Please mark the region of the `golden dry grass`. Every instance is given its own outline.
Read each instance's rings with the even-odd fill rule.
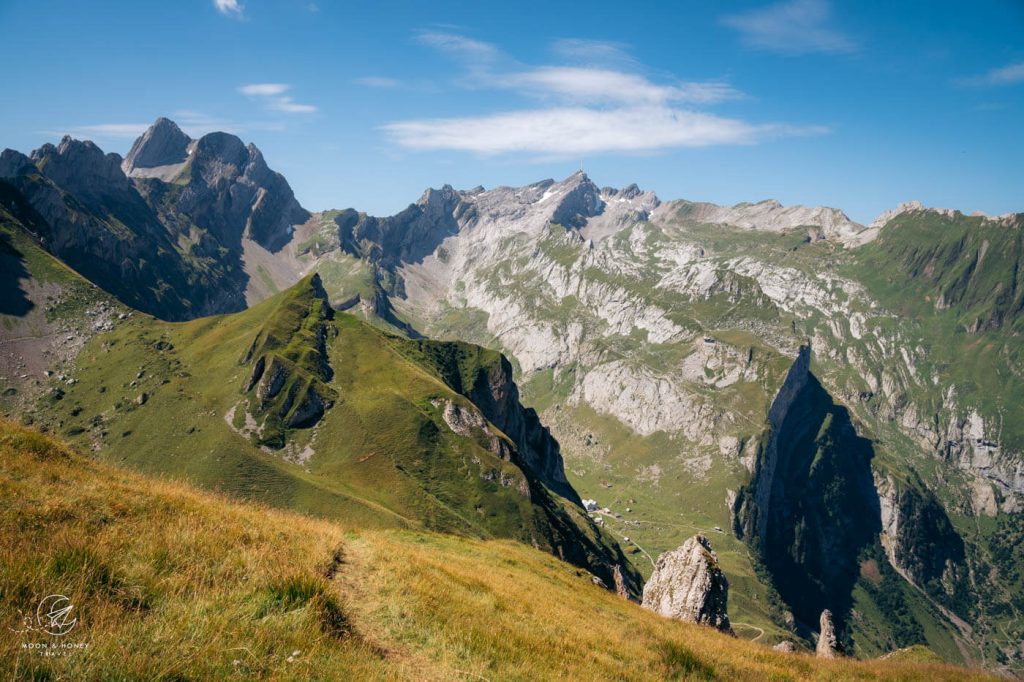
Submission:
[[[242,503],[96,463],[35,432],[0,421],[0,648],[0,675],[16,679],[369,679],[464,680],[869,679],[939,680],[971,677],[967,670],[926,663],[821,661],[802,655],[786,655],[703,628],[663,619],[592,585],[588,575],[548,555],[512,541],[482,541],[420,532],[364,530]],[[79,609],[80,623],[64,640],[88,643],[88,647],[54,659],[21,648],[26,641],[55,641],[47,636],[15,632],[22,612],[33,612],[41,596],[65,593]]]

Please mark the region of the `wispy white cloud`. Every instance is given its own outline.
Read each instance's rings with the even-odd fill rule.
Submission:
[[[267,109],[286,113],[312,113],[318,110],[315,105],[296,103],[292,96],[284,94],[290,90],[291,85],[280,83],[244,84],[237,89],[240,93],[262,102]]]
[[[271,110],[289,113],[315,113],[318,109],[315,105],[303,104],[294,102],[292,98],[288,96],[269,99],[267,106]]]
[[[40,131],[45,134],[55,136],[70,135],[75,138],[80,139],[136,138],[148,129],[150,123],[105,123],[101,124],[79,125],[57,130]]]
[[[233,16],[237,18],[242,18],[244,11],[244,6],[239,3],[238,0],[213,0],[213,3],[216,9],[222,14],[226,16]]]
[[[289,90],[290,86],[286,84],[276,83],[263,83],[261,84],[250,84],[239,86],[238,91],[248,96],[271,96],[280,95]]]
[[[849,53],[857,50],[857,43],[839,29],[831,25],[831,7],[825,0],[786,0],[763,8],[723,17],[721,22],[739,32],[744,43],[755,48],[787,54],[828,53]]]
[[[529,94],[550,96],[582,103],[599,103],[648,104],[675,101],[708,104],[743,97],[740,92],[721,82],[687,82],[671,84],[657,84],[638,74],[606,69],[578,67],[541,67],[532,70],[494,76],[492,82],[494,86],[517,89]]]
[[[382,89],[389,89],[397,87],[401,83],[397,79],[386,77],[368,76],[355,79],[354,83],[367,87]]]
[[[470,77],[463,82],[473,87],[515,90],[527,95],[554,98],[566,103],[606,103],[613,102],[635,104],[674,101],[707,104],[744,97],[741,93],[722,81],[657,83],[636,72],[639,65],[634,61],[618,59],[619,68],[590,65],[524,67],[513,63],[500,70],[495,63],[504,57],[495,45],[451,33],[421,33],[418,37],[421,43],[451,55],[467,68]],[[552,48],[556,53],[569,56],[611,59],[625,55],[622,44],[599,41],[561,39],[555,42]]]
[[[673,148],[733,144],[752,144],[772,136],[828,133],[824,127],[801,128],[779,124],[758,124],[697,110],[729,100],[743,99],[744,95],[724,81],[656,81],[641,73],[640,65],[626,58],[625,47],[615,43],[561,40],[552,45],[554,54],[585,65],[525,66],[505,56],[496,46],[453,33],[420,33],[417,40],[458,60],[466,72],[456,79],[458,84],[477,89],[503,90],[546,103],[548,107],[501,111],[485,115],[393,121],[381,128],[396,145],[410,150],[454,150],[485,154],[524,153],[547,157],[600,153],[646,153]]]
[[[760,125],[700,112],[681,110],[663,106],[645,106],[603,110],[579,107],[517,111],[483,116],[400,121],[386,125],[384,129],[394,142],[406,148],[416,150],[458,150],[488,155],[518,152],[556,156],[611,152],[652,152],[665,149],[730,144],[752,144],[770,136],[824,133],[828,130],[820,127],[796,128],[777,124]]]
[[[975,86],[979,87],[1013,85],[1019,83],[1024,83],[1024,62],[1019,62],[1000,67],[994,68],[984,74],[960,79],[957,82],[962,85]]]

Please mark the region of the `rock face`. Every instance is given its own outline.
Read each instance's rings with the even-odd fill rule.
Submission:
[[[503,355],[500,361],[489,368],[485,374],[481,374],[467,396],[480,408],[487,419],[509,436],[516,445],[525,465],[553,490],[582,506],[582,501],[565,476],[564,463],[559,444],[551,435],[550,430],[542,422],[534,409],[523,406],[520,400],[518,388],[513,379],[512,366]]]
[[[309,219],[283,177],[268,168],[259,150],[231,135],[216,132],[193,141],[172,122],[161,117],[133,145],[127,158],[103,153],[94,143],[65,137],[58,145],[45,144],[28,157],[8,149],[0,158],[0,179],[19,192],[39,216],[39,228],[33,235],[49,251],[130,306],[166,319],[177,320],[244,309],[251,279],[257,279],[257,262],[249,263],[248,251],[278,250],[291,238],[293,225]],[[295,275],[280,284],[289,285],[299,278]]]
[[[909,581],[926,591],[941,604],[952,607],[957,603],[968,600],[969,582],[964,541],[958,534],[941,504],[916,475],[907,477],[905,481],[899,482],[891,476],[875,474],[875,484],[880,500],[881,528],[880,540],[892,566]]]
[[[746,539],[772,577],[774,584],[799,621],[812,623],[824,607],[833,608],[840,622],[845,622],[852,604],[850,595],[857,578],[858,555],[875,542],[881,526],[878,496],[873,483],[871,464],[875,454],[872,443],[858,434],[846,408],[837,405],[810,370],[810,351],[806,346],[799,353],[769,410],[767,430],[757,455],[750,483],[738,491],[737,535]]]
[[[819,622],[820,626],[816,649],[816,657],[821,658],[833,659],[841,657],[842,654],[840,649],[838,639],[834,627],[831,610],[826,609],[821,612]]]
[[[559,443],[542,422],[534,409],[525,407],[520,400],[519,390],[513,378],[512,366],[502,354],[489,352],[464,344],[457,344],[421,339],[415,342],[428,361],[433,363],[450,388],[468,398],[480,412],[467,412],[453,405],[446,405],[444,414],[450,428],[455,432],[479,430],[485,419],[505,434],[515,447],[516,462],[552,490],[582,507],[582,500],[567,480]],[[501,440],[490,434],[488,447],[504,460],[510,456]]]
[[[779,441],[784,422],[810,379],[810,346],[800,346],[798,354],[792,365],[769,410],[768,417],[770,436],[763,457],[759,457],[752,478],[756,483],[753,496],[753,503],[760,509],[766,511],[769,507],[779,460]],[[767,539],[768,522],[770,518],[769,513],[762,513],[757,516],[753,529],[760,543],[765,543]]]
[[[137,309],[170,319],[181,319],[224,310],[238,310],[244,305],[239,284],[241,269],[229,259],[204,259],[192,249],[182,248],[180,237],[165,224],[122,171],[120,156],[103,153],[95,144],[65,137],[58,145],[47,144],[33,152],[31,159],[8,149],[0,160],[0,179],[20,194],[36,213],[32,236],[53,254],[92,281]]]
[[[709,625],[725,632],[732,632],[727,611],[728,582],[718,565],[717,558],[708,539],[701,534],[690,538],[678,549],[662,554],[657,560],[654,572],[644,587],[642,606],[667,617],[688,622]]]

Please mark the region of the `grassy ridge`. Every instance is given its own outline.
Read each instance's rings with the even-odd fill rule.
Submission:
[[[820,661],[801,655],[786,655],[703,628],[665,620],[592,585],[589,576],[551,556],[515,542],[476,540],[421,532],[373,530],[232,501],[176,483],[144,477],[85,458],[59,442],[4,421],[0,426],[0,620],[13,625],[46,594],[63,591],[77,607],[80,623],[68,637],[89,645],[60,658],[46,658],[20,647],[25,642],[51,639],[0,628],[0,672],[4,677],[44,679],[486,679],[497,680],[580,679],[662,680],[671,679],[886,679],[919,680],[965,679],[967,671],[904,657],[882,662]]]
[[[586,566],[612,585],[612,566],[618,563],[629,576],[631,569],[618,548],[581,510],[563,501],[490,443],[496,437],[514,448],[497,429],[458,434],[445,422],[444,409],[450,403],[475,411],[471,402],[448,385],[464,376],[472,384],[482,367],[501,359],[498,354],[467,345],[426,344],[390,335],[348,314],[329,312],[315,276],[245,312],[182,323],[167,323],[138,315],[88,343],[78,357],[73,383],[63,385],[59,394],[45,393],[29,418],[106,459],[152,473],[167,474],[248,499],[370,527],[421,528],[485,538],[513,538],[553,552],[580,566]],[[323,417],[313,426],[292,418],[304,405],[322,399]],[[280,377],[281,387],[272,396],[265,386],[272,375]],[[253,371],[263,362],[262,379]]]

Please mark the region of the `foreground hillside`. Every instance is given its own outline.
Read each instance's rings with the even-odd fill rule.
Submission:
[[[27,642],[51,642],[57,639],[3,627],[0,672],[5,678],[56,679],[488,679],[492,680],[581,679],[964,679],[968,671],[931,663],[822,661],[798,654],[786,655],[697,626],[666,620],[595,586],[585,572],[515,541],[476,540],[419,531],[374,530],[263,508],[117,469],[83,456],[54,440],[8,422],[0,424],[0,617],[7,626],[34,611],[41,596],[60,591],[77,607],[78,625],[64,638],[88,645],[52,659],[21,646]]]

